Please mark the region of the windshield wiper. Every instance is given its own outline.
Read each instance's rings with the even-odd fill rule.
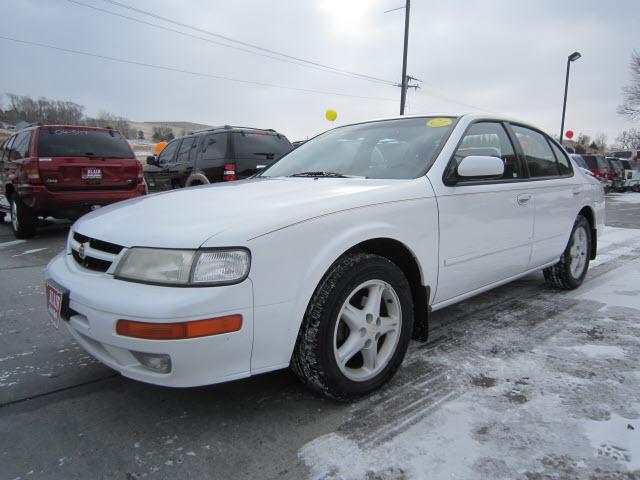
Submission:
[[[309,171],[305,172],[296,173],[289,176],[292,177],[322,177],[343,178],[358,178],[356,177],[350,176],[335,172],[323,171]]]

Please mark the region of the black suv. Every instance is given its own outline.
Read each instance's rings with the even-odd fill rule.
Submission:
[[[149,191],[159,191],[225,181],[230,181],[249,177],[290,151],[293,147],[285,136],[273,130],[226,126],[197,131],[185,136],[174,140],[167,144],[158,157],[148,157],[147,164],[144,168],[144,175]]]

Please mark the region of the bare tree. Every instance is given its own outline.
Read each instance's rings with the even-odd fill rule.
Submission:
[[[616,142],[616,148],[625,149],[640,149],[640,129],[632,128],[624,131],[617,137]]]
[[[631,84],[627,86],[623,87],[623,104],[618,107],[618,113],[631,119],[640,119],[640,53],[635,51],[632,52],[631,61],[629,66],[631,75]]]
[[[600,133],[595,136],[594,142],[598,151],[603,152],[607,149],[607,138],[606,134],[602,133]]]

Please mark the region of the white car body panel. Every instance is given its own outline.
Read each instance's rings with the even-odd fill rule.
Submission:
[[[442,174],[466,128],[474,121],[490,117],[469,114],[461,117],[426,175],[410,180],[383,180],[352,178],[275,178],[209,185],[162,193],[115,204],[87,215],[74,224],[71,231],[125,247],[114,263],[120,260],[128,247],[141,246],[161,248],[242,247],[250,249],[252,261],[248,279],[236,285],[196,288],[155,286],[114,279],[110,272],[97,274],[78,265],[68,250],[51,261],[45,275],[70,291],[70,307],[77,313],[66,323],[73,336],[90,353],[124,375],[140,380],[170,386],[191,386],[215,383],[288,366],[302,320],[315,288],[330,267],[344,252],[369,239],[390,239],[403,245],[416,260],[422,285],[430,288],[429,303],[435,310],[556,262],[565,248],[576,216],[584,206],[591,210],[599,234],[604,224],[604,197],[600,183],[574,167],[573,177],[496,184],[445,186]],[[161,323],[211,318],[236,313],[244,316],[241,331],[187,340],[156,341],[123,337],[114,332],[118,318]],[[130,350],[171,355],[173,368],[169,374],[152,373],[137,363]]]

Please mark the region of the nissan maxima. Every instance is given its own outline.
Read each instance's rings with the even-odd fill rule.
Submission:
[[[307,141],[251,179],[154,194],[105,207],[80,218],[70,230],[66,249],[51,261],[46,270],[46,303],[54,324],[63,323],[76,341],[94,357],[129,378],[160,385],[186,387],[222,382],[289,367],[310,387],[331,398],[345,400],[365,395],[387,382],[401,365],[411,337],[425,341],[430,313],[541,269],[549,286],[574,290],[584,281],[604,223],[604,195],[599,182],[576,167],[560,144],[540,130],[523,122],[482,115],[424,115],[376,120],[338,127]]]

